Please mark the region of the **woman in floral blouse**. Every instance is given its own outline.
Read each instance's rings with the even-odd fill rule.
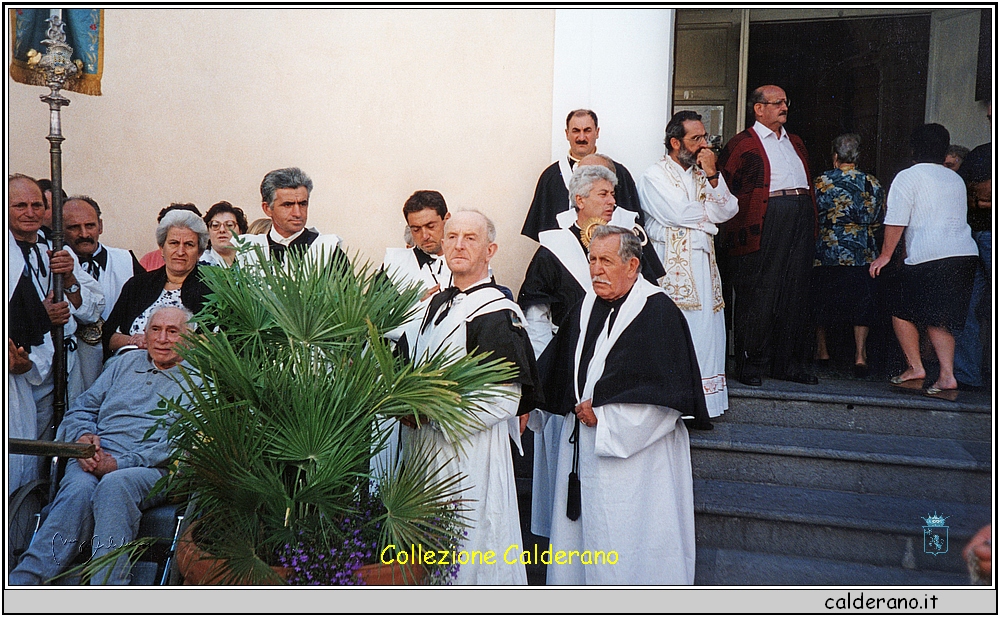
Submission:
[[[885,215],[885,196],[883,188],[875,177],[854,167],[860,151],[861,137],[852,133],[838,136],[832,142],[833,169],[824,173],[815,179],[819,232],[816,249],[813,296],[816,300],[817,342],[817,359],[822,362],[830,360],[826,342],[826,327],[847,322],[853,326],[855,343],[855,376],[866,377],[868,370],[865,344],[874,315],[873,281],[868,272],[868,266],[878,255],[875,233]]]

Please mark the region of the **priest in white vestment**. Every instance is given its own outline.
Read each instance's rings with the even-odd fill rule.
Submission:
[[[688,430],[681,416],[692,416],[692,428],[710,429],[696,357],[685,320],[664,291],[639,276],[640,241],[631,230],[613,226],[596,227],[590,246],[590,267],[593,289],[570,314],[539,363],[548,411],[564,415],[551,522],[552,563],[547,567],[547,583],[557,585],[605,584],[626,585],[657,584],[691,585],[694,579],[695,551],[693,490]]]
[[[725,371],[726,351],[726,333],[721,281],[714,248],[714,237],[718,231],[717,225],[729,220],[738,212],[738,204],[716,167],[716,154],[708,147],[706,131],[699,114],[691,111],[680,111],[667,123],[665,144],[668,151],[665,157],[645,171],[637,185],[641,206],[646,215],[646,231],[667,273],[659,283],[686,317],[696,349],[709,415],[716,418],[728,408],[728,394]]]
[[[521,546],[521,535],[510,439],[520,439],[517,415],[531,410],[534,398],[532,393],[538,381],[533,356],[519,307],[507,298],[489,276],[488,264],[496,250],[494,225],[479,212],[456,212],[445,225],[444,252],[455,283],[433,297],[413,348],[413,357],[419,361],[442,351],[464,355],[475,348],[480,353],[488,351],[513,363],[519,370],[514,382],[501,386],[507,394],[482,404],[476,415],[482,427],[465,436],[452,435],[433,424],[421,424],[419,429],[406,428],[403,432],[404,457],[410,442],[429,445],[437,450],[436,463],[445,466],[440,473],[442,478],[462,473],[461,497],[472,510],[465,513],[471,523],[460,551],[493,551],[497,557],[495,564],[468,563],[460,567],[455,583],[462,585],[523,585],[527,583],[525,568],[519,560],[509,563],[501,557],[512,546]],[[531,397],[530,407],[519,405],[522,394]],[[520,555],[516,549],[509,554]]]

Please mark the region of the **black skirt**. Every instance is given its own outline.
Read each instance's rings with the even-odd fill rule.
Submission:
[[[815,321],[817,326],[831,326],[845,324],[856,326],[872,326],[874,319],[874,282],[869,273],[869,266],[818,266],[813,269],[812,288]]]
[[[893,311],[894,316],[921,326],[932,326],[945,328],[953,334],[960,332],[964,326],[971,298],[973,278],[979,258],[975,256],[961,256],[940,259],[914,265],[904,265],[900,274],[901,293]]]

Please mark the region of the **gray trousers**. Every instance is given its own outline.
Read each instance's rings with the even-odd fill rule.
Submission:
[[[70,460],[55,499],[46,518],[17,567],[9,576],[9,585],[38,585],[68,569],[86,541],[92,541],[92,557],[99,557],[135,539],[143,510],[157,504],[162,498],[148,499],[148,493],[165,471],[160,469],[139,467],[116,470],[99,479],[81,469],[76,460]],[[128,585],[130,576],[127,560],[123,557],[116,562],[107,583],[113,585]],[[108,573],[106,569],[93,578],[93,584],[103,584]]]

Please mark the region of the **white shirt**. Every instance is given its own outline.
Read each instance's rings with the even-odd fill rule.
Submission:
[[[967,222],[967,197],[965,184],[957,173],[939,164],[919,163],[898,173],[892,182],[887,199],[887,209],[884,225],[905,226],[906,264],[913,265],[949,257],[978,255],[977,246],[971,235],[971,229]]]
[[[761,140],[770,168],[769,191],[799,188],[807,189],[810,185],[802,161],[799,157],[784,128],[779,128],[781,133],[777,134],[758,121],[754,124],[753,129]]]
[[[269,237],[277,243],[287,247],[298,237],[305,231],[306,227],[286,238],[281,236],[272,226],[269,232]]]

